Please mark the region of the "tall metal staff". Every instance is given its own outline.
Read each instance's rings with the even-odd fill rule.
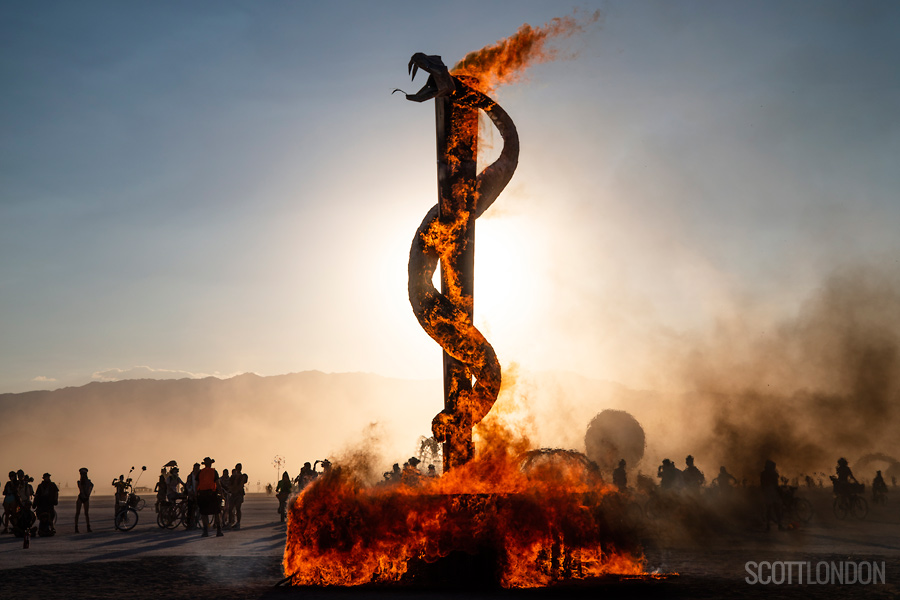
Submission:
[[[425,331],[443,347],[444,410],[435,417],[432,427],[435,437],[443,443],[444,471],[462,464],[473,458],[472,427],[489,412],[499,392],[501,379],[500,366],[493,348],[473,324],[474,282],[475,219],[489,207],[510,180],[517,164],[519,145],[515,126],[502,108],[464,79],[452,76],[439,57],[416,53],[408,67],[414,78],[419,67],[430,74],[426,84],[418,93],[405,95],[411,101],[435,100],[438,183],[438,202],[426,216],[416,233],[410,250],[409,273],[409,297],[414,313]],[[504,141],[500,157],[482,172],[477,174],[478,109],[484,111],[496,125]],[[430,283],[439,262],[441,266],[441,293]]]

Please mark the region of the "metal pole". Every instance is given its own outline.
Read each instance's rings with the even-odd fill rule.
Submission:
[[[457,219],[461,220],[454,229],[456,235],[451,252],[441,256],[441,293],[465,309],[471,322],[473,315],[476,185],[478,115],[477,109],[453,103],[446,97],[435,98],[439,213],[439,220],[445,225],[453,224]],[[461,393],[470,393],[472,389],[472,375],[463,363],[443,352],[444,407],[455,412]],[[444,472],[464,463],[474,456],[471,427],[459,427],[443,445]]]

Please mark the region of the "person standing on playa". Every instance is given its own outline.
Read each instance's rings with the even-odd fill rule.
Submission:
[[[286,503],[292,492],[292,483],[287,471],[284,471],[281,479],[276,486],[276,497],[279,502],[278,512],[282,523],[286,522]]]
[[[231,477],[229,473],[228,469],[224,469],[219,481],[219,487],[222,500],[221,517],[223,527],[227,527],[227,517],[231,510],[231,502],[230,481]]]
[[[160,504],[166,503],[167,497],[167,493],[166,470],[164,466],[160,473],[159,478],[154,490],[157,494],[157,498],[155,506],[155,512],[159,513]]]
[[[244,500],[245,492],[245,486],[248,482],[248,476],[242,472],[242,463],[237,463],[232,473],[230,486],[231,494],[231,510],[229,513],[229,525],[235,529],[240,529],[240,525],[242,516],[242,504]]]
[[[83,467],[79,469],[80,477],[77,484],[79,492],[76,501],[75,532],[79,534],[79,529],[78,525],[81,510],[83,505],[86,526],[89,533],[92,531],[90,526],[89,513],[89,501],[91,493],[93,489],[93,484],[88,477],[88,469]]]
[[[9,523],[15,513],[18,506],[18,491],[17,476],[15,471],[10,471],[8,475],[9,479],[6,483],[3,492],[3,510],[4,508],[3,521],[4,526],[3,533],[9,533]]]
[[[124,504],[127,500],[128,492],[127,493],[128,483],[124,480],[124,475],[120,475],[118,480],[113,480],[111,485],[115,488],[114,516],[118,513],[120,504]]]
[[[174,504],[182,490],[184,483],[180,476],[178,466],[171,468],[166,482],[167,498],[169,503]]]
[[[220,518],[219,485],[219,476],[216,470],[212,468],[213,459],[206,456],[203,460],[204,468],[200,470],[198,477],[198,503],[201,515],[203,527],[202,537],[207,537],[209,533],[209,516],[213,514],[218,537],[223,536]]]
[[[51,481],[51,475],[45,472],[42,477],[42,481],[37,487],[34,505],[35,511],[40,523],[39,530],[39,535],[44,536],[50,536],[55,535],[54,517],[56,516],[55,506],[58,505],[59,491],[57,484]]]
[[[197,490],[199,483],[200,463],[194,463],[192,471],[188,475],[185,484],[185,491],[188,504],[187,508],[189,529],[198,527],[199,523],[197,504]]]

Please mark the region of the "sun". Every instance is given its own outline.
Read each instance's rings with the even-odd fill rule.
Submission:
[[[516,344],[525,338],[524,332],[532,329],[530,324],[536,322],[547,301],[546,292],[540,274],[543,270],[543,263],[535,247],[531,242],[533,229],[526,217],[504,215],[494,218],[486,218],[478,221],[476,226],[474,303],[475,323],[494,344],[494,339],[504,346]]]

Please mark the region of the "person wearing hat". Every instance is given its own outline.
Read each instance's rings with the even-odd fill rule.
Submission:
[[[218,537],[223,536],[220,519],[219,482],[219,476],[216,470],[211,467],[215,460],[209,457],[205,457],[202,462],[204,466],[200,471],[198,475],[197,499],[203,526],[202,536],[206,538],[209,534],[209,516],[213,514]]]
[[[91,532],[89,516],[89,499],[94,485],[88,477],[88,469],[83,467],[79,469],[80,477],[76,484],[79,492],[76,500],[75,533],[79,532],[78,524],[81,510],[83,505],[84,511],[85,521],[87,528],[87,532]]]
[[[179,468],[175,466],[170,470],[166,480],[166,487],[167,501],[173,505],[183,491],[184,483],[180,476]]]
[[[35,494],[34,503],[35,511],[40,523],[39,528],[39,535],[44,536],[50,536],[55,535],[56,531],[53,522],[55,511],[54,507],[58,504],[59,492],[58,486],[52,481],[50,473],[43,473],[42,482],[38,485]]]

